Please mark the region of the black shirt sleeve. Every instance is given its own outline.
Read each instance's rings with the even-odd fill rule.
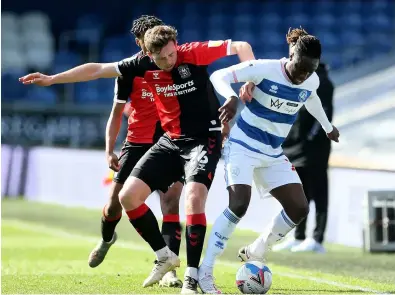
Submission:
[[[120,61],[116,64],[117,70],[118,73],[123,76],[138,76],[143,77],[145,72],[144,68],[142,62],[141,64],[142,56],[139,54],[134,55],[134,56],[124,59]]]
[[[128,100],[133,89],[133,77],[127,76],[121,76],[115,79],[114,94],[114,101],[120,103],[126,103]]]

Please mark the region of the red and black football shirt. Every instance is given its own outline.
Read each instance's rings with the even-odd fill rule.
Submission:
[[[218,59],[230,54],[230,50],[231,40],[221,41],[193,42],[181,45],[177,47],[177,61],[176,65],[171,72],[167,72],[160,70],[148,56],[137,56],[120,61],[117,66],[117,70],[123,77],[134,76],[143,77],[148,84],[155,97],[155,101],[162,127],[172,139],[179,139],[206,136],[209,130],[220,130],[220,125],[218,109],[220,105],[216,96],[207,71],[208,65]]]
[[[158,112],[154,101],[155,99],[153,94],[146,81],[141,77],[128,75],[130,76],[122,76],[117,78],[115,82],[114,93],[114,101],[121,103],[127,103],[130,99],[128,122],[128,126],[127,141],[134,143],[153,143],[158,136],[158,135],[163,134],[163,130],[160,128]],[[131,58],[135,58],[138,56],[142,56],[142,52],[140,52]]]

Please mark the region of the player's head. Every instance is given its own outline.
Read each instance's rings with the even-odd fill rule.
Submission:
[[[146,48],[144,44],[144,37],[147,30],[159,25],[164,25],[164,22],[160,19],[154,16],[146,15],[142,15],[142,16],[135,20],[134,20],[132,25],[131,32],[135,37],[136,43],[143,51],[145,53],[147,52]]]
[[[313,74],[317,69],[319,65],[321,56],[321,44],[318,38],[312,35],[310,35],[302,28],[298,29],[289,29],[288,33],[286,36],[287,42],[289,45],[289,57],[290,61],[288,69],[291,79],[294,84],[301,84]]]
[[[166,71],[171,71],[175,65],[177,60],[177,30],[173,27],[164,25],[160,25],[148,30],[145,35],[144,42],[147,52],[151,57],[159,68]]]

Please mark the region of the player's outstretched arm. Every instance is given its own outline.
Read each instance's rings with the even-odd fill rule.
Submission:
[[[317,95],[313,95],[306,101],[305,106],[307,110],[321,125],[327,134],[328,138],[336,142],[339,142],[339,136],[340,136],[339,132],[336,127],[331,124],[323,108],[321,101]]]
[[[22,84],[35,84],[39,86],[49,86],[55,84],[59,84],[81,82],[99,79],[100,78],[110,78],[120,76],[120,74],[117,70],[116,64],[112,63],[88,63],[76,67],[64,72],[58,74],[52,75],[47,75],[40,73],[32,73],[18,79]]]
[[[248,42],[240,41],[232,41],[230,47],[230,54],[233,55],[237,54],[239,58],[240,62],[248,61],[251,60],[255,60],[255,57],[251,46]]]

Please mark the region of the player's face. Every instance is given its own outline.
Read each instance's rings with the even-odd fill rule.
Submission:
[[[317,69],[319,65],[320,60],[317,58],[313,58],[291,54],[290,58],[289,73],[291,77],[292,83],[297,85],[301,84],[311,76]]]
[[[172,41],[170,41],[167,45],[162,48],[162,50],[158,53],[153,53],[151,54],[152,58],[157,66],[161,69],[165,71],[171,71],[174,67],[176,63],[177,59],[177,49],[176,44]]]

